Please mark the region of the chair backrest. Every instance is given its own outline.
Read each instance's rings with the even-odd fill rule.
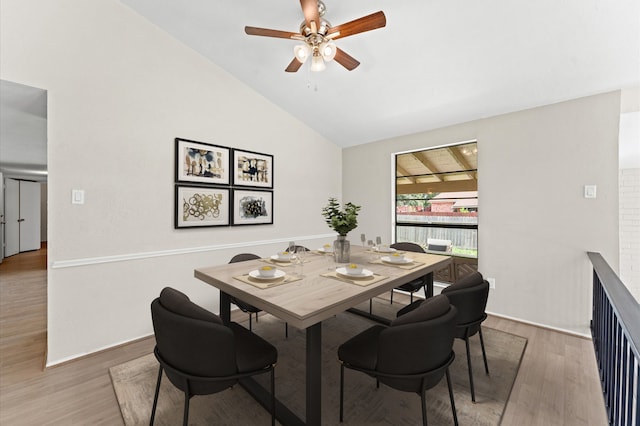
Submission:
[[[425,251],[421,246],[415,243],[409,242],[400,242],[390,245],[390,247],[397,250],[408,251],[413,252],[424,253]]]
[[[167,287],[161,293],[151,304],[152,319],[156,341],[156,348],[159,355],[167,365],[183,374],[202,377],[221,377],[237,374],[237,369],[234,334],[231,329],[224,325],[218,316],[191,302],[187,296],[177,290]],[[191,394],[210,394],[225,389],[234,384],[237,380],[217,382],[189,382]],[[167,377],[178,389],[185,390],[186,384],[185,377],[166,368]]]
[[[486,305],[488,300],[489,288],[489,284],[478,271],[464,277],[458,280],[453,284],[442,290],[441,294],[446,295],[449,299],[450,303],[458,308],[458,316],[457,321],[458,325],[473,323],[484,320]],[[479,324],[468,331],[469,335],[476,334]]]
[[[427,250],[434,251],[438,251],[447,252],[451,250],[452,242],[451,240],[436,239],[428,238],[427,241]]]
[[[246,261],[260,259],[260,256],[250,253],[243,253],[233,256],[229,262],[230,264],[233,263],[241,262]]]
[[[299,245],[294,245],[294,249],[297,251],[300,248],[304,249],[304,251],[310,251],[307,247]],[[282,251],[288,251],[290,247],[288,246]]]
[[[391,325],[380,333],[378,349],[378,363],[376,370],[386,374],[405,375],[433,372],[425,377],[427,389],[438,383],[446,371],[443,367],[452,356],[452,352],[455,328],[456,308],[452,306],[446,296],[438,295],[425,301],[415,310],[392,321]],[[381,376],[380,381],[396,389],[411,392],[419,392],[422,385],[422,378],[393,378]]]

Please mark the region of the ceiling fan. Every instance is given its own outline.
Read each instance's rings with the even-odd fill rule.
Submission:
[[[386,18],[383,12],[379,11],[374,13],[337,26],[332,26],[329,22],[322,18],[326,10],[324,3],[319,0],[300,0],[304,18],[298,33],[247,26],[245,28],[245,34],[296,40],[304,42],[294,47],[294,58],[284,71],[289,72],[296,72],[309,57],[311,57],[311,71],[320,71],[325,70],[325,63],[334,60],[350,71],[356,68],[361,63],[336,46],[334,40],[383,27],[386,25]]]

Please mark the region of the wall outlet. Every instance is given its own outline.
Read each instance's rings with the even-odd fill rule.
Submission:
[[[495,289],[496,287],[496,285],[495,278],[486,278],[487,282],[488,281],[490,288],[491,289]]]

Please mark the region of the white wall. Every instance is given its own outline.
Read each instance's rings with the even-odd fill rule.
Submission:
[[[620,110],[620,92],[614,92],[490,118],[346,149],[343,153],[343,198],[363,206],[359,229],[368,234],[380,233],[391,239],[392,211],[389,207],[393,172],[392,153],[478,139],[479,207],[479,270],[486,276],[496,278],[496,289],[490,293],[488,310],[502,315],[572,332],[587,335],[590,317],[592,270],[586,251],[600,251],[612,267],[618,268],[618,164],[617,145]],[[597,199],[583,199],[583,185],[597,184]]]
[[[244,250],[266,255],[290,239],[313,245],[331,233],[319,212],[330,195],[341,196],[341,150],[193,51],[188,49],[114,0],[60,0],[43,2],[35,0],[2,0],[0,12],[0,78],[45,89],[48,93],[48,240],[49,268],[48,285],[48,364],[52,364],[152,333],[149,304],[165,284],[185,290],[197,302],[217,310],[217,292],[192,277],[194,267],[227,262],[231,255]],[[174,137],[179,137],[274,154],[275,224],[267,226],[174,230]],[[71,205],[71,189],[85,189],[85,205]]]

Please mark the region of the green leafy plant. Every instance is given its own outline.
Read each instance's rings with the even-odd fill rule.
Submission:
[[[322,209],[322,213],[328,226],[337,232],[340,236],[346,236],[348,232],[356,228],[357,226],[357,215],[362,206],[358,206],[350,202],[346,203],[342,209],[340,205],[334,197],[329,198],[329,204]]]

